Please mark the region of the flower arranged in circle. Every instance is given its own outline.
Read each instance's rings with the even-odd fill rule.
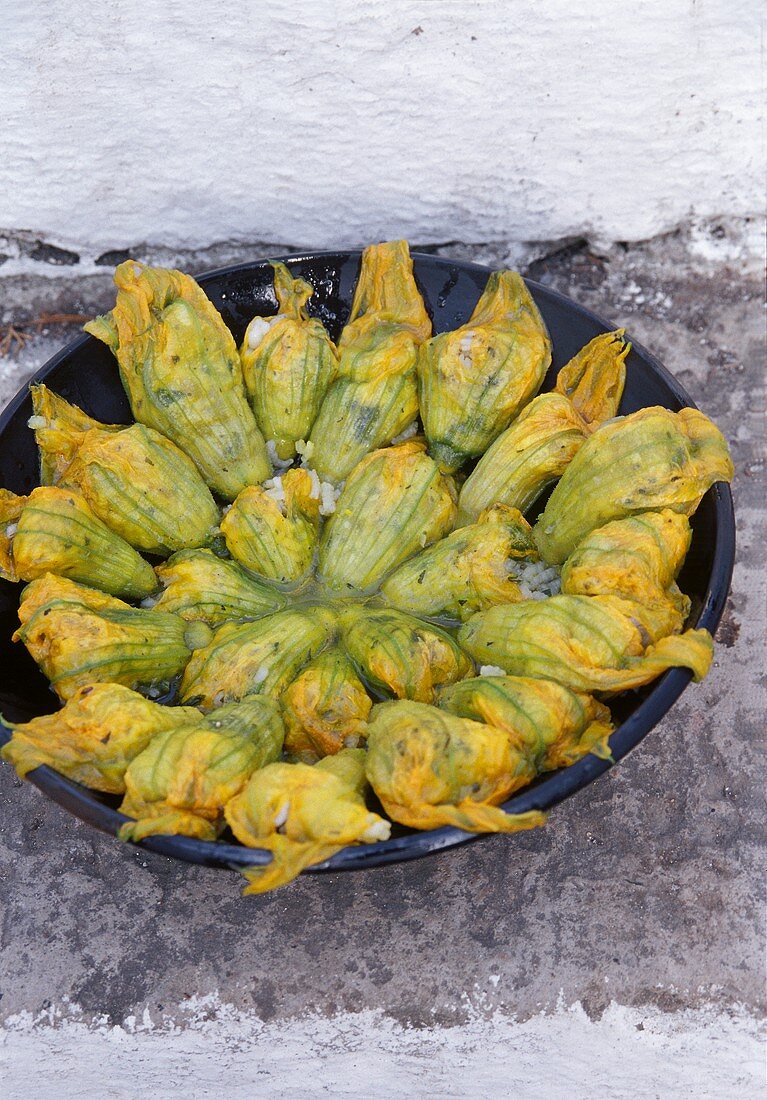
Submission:
[[[712,642],[706,631],[684,629],[691,604],[675,583],[691,541],[689,518],[712,483],[733,475],[727,445],[715,426],[697,410],[648,409],[618,417],[629,345],[621,330],[598,336],[560,369],[553,390],[540,394],[553,354],[546,326],[522,277],[511,271],[494,272],[466,324],[434,336],[405,241],[366,248],[349,317],[336,346],[309,307],[313,287],[280,263],[273,264],[277,315],[252,318],[240,348],[201,288],[189,276],[128,261],[116,270],[117,304],[85,328],[113,350],[135,419],[131,426],[104,425],[40,385],[31,390],[43,484],[26,497],[0,491],[0,573],[24,581],[17,632],[65,705],[57,712],[17,726],[2,753],[23,775],[40,764],[121,800],[124,839],[178,833],[214,841],[228,827],[242,844],[271,852],[271,862],[247,871],[250,891],[271,889],[349,844],[381,843],[395,826],[509,832],[542,824],[542,813],[508,814],[500,804],[542,772],[567,766],[590,752],[609,756],[611,694],[647,683],[669,667],[685,666],[701,679],[711,660]],[[553,492],[533,525],[531,509],[553,484]]]

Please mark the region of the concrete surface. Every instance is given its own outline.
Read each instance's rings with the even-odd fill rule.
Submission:
[[[765,324],[761,282],[732,266],[697,257],[679,235],[637,247],[615,247],[598,256],[580,244],[533,263],[531,273],[613,320],[659,355],[730,438],[737,470],[738,564],[711,675],[702,685],[689,688],[664,722],[617,768],[553,812],[546,828],[508,838],[489,838],[423,861],[362,873],[306,876],[269,897],[242,899],[237,877],[144,854],[90,830],[0,767],[0,864],[3,878],[0,1010],[17,1028],[38,1018],[34,1049],[50,1049],[41,1032],[70,1012],[105,1029],[189,1027],[189,998],[212,997],[201,1017],[214,1022],[221,1004],[255,1022],[307,1029],[302,1013],[342,1020],[335,1034],[349,1035],[345,1053],[368,1049],[348,1020],[379,1019],[363,1029],[373,1046],[388,1027],[406,1026],[409,1041],[428,1053],[435,1034],[458,1036],[451,1058],[461,1066],[460,1026],[512,1018],[526,1020],[579,1002],[587,1018],[597,1022],[612,1004],[639,1011],[628,1029],[642,1029],[641,1010],[685,1021],[691,1012],[711,1012],[735,1031],[705,1049],[713,1062],[735,1048],[749,1069],[746,1084],[724,1071],[724,1080],[678,1048],[693,1081],[671,1093],[650,1079],[600,1095],[761,1096],[755,1049],[728,1045],[765,1009],[764,623],[765,619]],[[109,297],[106,274],[79,279],[0,278],[0,299],[19,324],[43,313],[93,313]],[[61,325],[0,362],[3,400],[41,359],[76,331]],[[500,263],[508,250],[502,246],[454,246],[453,254]],[[569,1097],[591,1096],[587,1066],[581,1083],[566,1090]],[[469,1081],[437,1095],[477,1096]],[[272,1082],[260,1095],[299,1095]],[[499,1070],[513,1080],[513,1045]],[[560,1095],[531,1087],[520,1096]],[[333,1016],[370,1011],[378,1017]],[[369,1095],[397,1095],[383,1086]],[[556,1027],[547,1041],[559,1050]]]
[[[763,207],[763,147],[759,0],[594,0],[575,6],[568,0],[518,0],[502,7],[493,0],[345,0],[300,6],[289,0],[254,6],[230,0],[208,0],[203,11],[184,3],[102,5],[96,19],[90,0],[48,0],[42,3],[0,5],[2,157],[0,161],[0,230],[19,231],[0,252],[65,266],[86,265],[112,250],[159,242],[188,247],[191,241],[300,240],[305,247],[342,247],[399,234],[427,241],[500,240],[513,230],[520,243],[585,234],[593,240],[641,240],[696,219],[757,215]]]
[[[517,1021],[504,1014],[474,1010],[460,1027],[407,1028],[379,1012],[367,1011],[329,1017],[317,1014],[265,1023],[208,995],[187,1001],[182,1025],[148,1026],[143,1019],[130,1019],[120,1026],[86,1024],[71,1014],[51,1021],[46,1014],[36,1023],[25,1016],[16,1019],[0,1047],[0,1070],[8,1098],[29,1097],[30,1076],[35,1078],[35,1097],[44,1100],[72,1096],[79,1100],[135,1100],[140,1097],[246,1100],[300,1100],[320,1096],[341,1100],[422,1100],[489,1100],[511,1097],[515,1100],[709,1100],[762,1100],[763,1053],[755,1025],[741,1011],[726,1016],[704,1009],[667,1013],[645,1006],[639,1009],[611,1004],[597,1021],[577,1005]],[[55,1066],[55,1078],[46,1078],[45,1068]]]

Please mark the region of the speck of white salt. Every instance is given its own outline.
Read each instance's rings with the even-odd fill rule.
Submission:
[[[9,523],[6,527],[6,537],[10,539],[14,536],[18,528],[18,523]]]
[[[48,427],[48,422],[45,417],[38,415],[34,415],[29,418],[27,423],[29,428],[33,430],[44,429]]]
[[[499,666],[491,665],[482,665],[479,669],[479,675],[489,677],[502,676],[506,676],[506,671]]]
[[[473,334],[470,333],[464,336],[461,341],[459,347],[459,361],[466,367],[471,367],[472,363],[471,350],[473,338]]]
[[[265,665],[261,665],[253,677],[253,684],[259,684],[265,681],[269,674],[269,668]]]

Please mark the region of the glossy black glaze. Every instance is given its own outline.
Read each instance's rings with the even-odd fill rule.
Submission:
[[[689,625],[715,631],[723,611],[733,569],[735,529],[729,486],[717,485],[707,494],[693,520],[693,541],[679,583],[693,601]],[[130,411],[111,352],[94,338],[83,336],[70,343],[38,371],[35,378],[102,421],[130,423]],[[0,711],[8,721],[22,721],[57,708],[57,699],[25,649],[9,641],[17,621],[19,586],[0,581]],[[453,328],[468,319],[490,271],[478,265],[414,254],[415,274],[437,333]],[[239,342],[252,316],[277,312],[270,266],[265,262],[242,264],[198,277]],[[309,311],[322,319],[335,339],[347,317],[359,266],[360,252],[325,252],[285,258],[293,274],[305,276],[315,288]],[[675,668],[646,688],[621,695],[610,704],[619,724],[610,742],[615,762],[637,745],[666,713],[691,680],[690,672]],[[550,331],[554,349],[552,366],[543,388],[549,388],[558,369],[595,335],[615,327],[552,289],[527,281]],[[26,423],[33,410],[26,385],[0,416],[0,486],[26,493],[38,482],[38,456],[33,434]],[[401,830],[388,842],[346,848],[316,870],[361,869],[422,856],[478,838],[450,827],[418,833]],[[648,350],[632,342],[621,414],[656,404],[675,410],[694,404],[687,393]],[[92,792],[42,765],[27,776],[40,790],[84,821],[114,835],[125,818],[114,809],[118,800]],[[594,780],[612,765],[589,755],[571,767],[543,777],[504,804],[507,811],[547,810]],[[238,868],[269,862],[269,854],[233,843],[201,841],[185,837],[151,837],[140,844],[147,849],[208,866]],[[11,731],[0,724],[0,744],[7,740]]]

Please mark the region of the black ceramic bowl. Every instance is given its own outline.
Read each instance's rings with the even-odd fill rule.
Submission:
[[[679,583],[693,601],[689,624],[715,632],[727,598],[734,557],[734,521],[729,487],[721,483],[706,494],[693,520],[693,540]],[[82,335],[53,357],[34,377],[105,422],[131,422],[130,411],[112,354],[96,339]],[[22,721],[57,709],[57,699],[23,646],[11,643],[21,586],[0,581],[0,712],[9,721]],[[484,286],[490,270],[478,265],[414,254],[415,275],[437,332],[453,329],[467,320]],[[276,313],[270,264],[261,261],[218,270],[198,279],[239,341],[253,315]],[[293,274],[306,277],[316,289],[309,307],[336,338],[348,314],[359,267],[360,252],[324,252],[285,258]],[[690,671],[675,668],[644,689],[619,695],[611,704],[618,728],[609,742],[616,762],[639,743],[671,707],[690,681]],[[616,328],[548,287],[530,281],[529,288],[547,324],[553,343],[553,363],[543,388],[550,388],[560,367],[597,334]],[[477,838],[453,827],[420,832],[398,829],[388,842],[346,848],[320,866],[322,870],[359,869],[419,857]],[[26,386],[0,416],[0,485],[24,494],[39,482],[38,455],[32,431],[26,425],[32,409]],[[676,410],[694,404],[687,393],[651,354],[634,342],[627,360],[627,380],[620,411],[625,414],[646,406],[660,405]],[[88,790],[42,765],[27,776],[40,790],[81,819],[114,835],[125,818],[115,808],[120,800]],[[546,775],[503,804],[507,811],[547,810],[593,781],[611,765],[589,755],[571,767]],[[210,866],[237,868],[269,862],[269,853],[222,841],[210,842],[176,836],[147,838],[141,845],[159,853]],[[9,731],[0,725],[0,744],[8,739]]]

